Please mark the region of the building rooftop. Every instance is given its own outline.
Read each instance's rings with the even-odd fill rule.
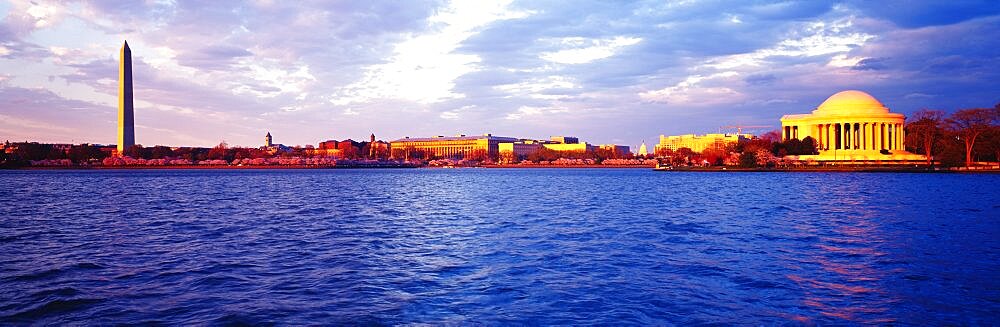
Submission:
[[[889,113],[889,109],[885,107],[882,103],[869,94],[862,91],[854,90],[845,90],[837,93],[831,96],[813,111],[814,114],[821,114],[830,115],[837,114],[841,115],[858,114],[882,114]]]
[[[745,133],[741,134],[719,133],[710,133],[698,135],[694,134],[672,135],[669,136],[665,135],[661,135],[661,138],[707,138],[730,137],[743,137],[752,138],[754,134]]]
[[[404,138],[398,139],[391,142],[419,142],[442,141],[476,140],[483,139],[502,141],[514,142],[520,140],[516,138],[495,136],[488,134],[487,135],[457,136],[448,137],[442,136],[434,137],[412,138]]]

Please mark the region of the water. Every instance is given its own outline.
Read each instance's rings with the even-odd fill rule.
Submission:
[[[761,325],[794,324],[995,324],[1000,307],[1000,175],[847,173],[660,173],[641,169],[282,170],[0,171],[0,323],[85,324],[398,324],[592,324],[689,325],[709,323]]]

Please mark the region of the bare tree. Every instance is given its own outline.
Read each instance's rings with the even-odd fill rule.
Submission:
[[[933,151],[933,147],[937,140],[942,137],[943,133],[944,113],[938,110],[932,110],[924,109],[917,112],[911,117],[912,121],[906,125],[906,140],[907,145],[922,150],[927,160],[927,165],[930,166],[934,163],[932,157]]]
[[[990,129],[998,120],[997,116],[1000,110],[984,108],[969,109],[959,110],[952,114],[947,121],[952,130],[965,144],[966,160],[966,168],[972,165],[972,151],[977,138],[982,134]]]
[[[215,160],[225,159],[229,148],[227,143],[225,141],[221,141],[218,145],[209,150],[208,154],[208,158]]]

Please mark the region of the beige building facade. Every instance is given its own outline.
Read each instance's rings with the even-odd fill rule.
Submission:
[[[601,149],[614,152],[621,155],[627,155],[631,154],[630,146],[626,145],[608,144],[607,144],[597,146]]]
[[[554,151],[567,152],[585,152],[592,151],[596,148],[594,146],[588,143],[545,143],[541,145],[546,148]]]
[[[482,152],[494,158],[499,154],[499,144],[519,141],[515,138],[494,136],[490,134],[481,136],[470,136],[462,135],[451,137],[442,136],[427,138],[405,138],[392,141],[389,146],[393,150],[392,157],[403,157],[408,155],[404,152],[411,151],[420,151],[429,157],[436,158],[458,158],[468,154],[473,154],[476,152]]]
[[[904,151],[905,131],[905,115],[893,113],[879,101],[867,93],[855,90],[847,90],[835,94],[830,97],[809,114],[800,114],[786,115],[781,118],[782,130],[782,140],[797,139],[802,140],[810,136],[815,142],[820,154],[798,156],[803,160],[830,161],[844,161],[869,160],[906,162],[924,160],[923,156]]]
[[[592,152],[599,149],[614,151],[622,155],[626,155],[630,154],[630,146],[611,144],[599,145],[595,145],[584,142],[580,142],[577,137],[554,136],[549,140],[534,140],[526,139],[513,142],[500,143],[497,150],[501,153],[511,152],[516,159],[523,159],[528,155],[543,148],[551,151],[581,153]]]
[[[697,153],[700,153],[707,149],[716,148],[723,148],[729,144],[738,142],[742,139],[750,139],[754,136],[750,134],[709,134],[701,135],[687,134],[685,135],[668,136],[660,135],[659,142],[653,149],[658,153],[667,150],[675,151],[681,148],[688,148]]]
[[[509,152],[513,154],[517,159],[522,159],[528,155],[539,150],[542,146],[542,143],[531,141],[520,141],[516,142],[500,143],[498,146],[498,151],[501,153]]]
[[[583,153],[594,150],[596,146],[586,143],[551,143],[551,141],[522,140],[517,142],[501,143],[498,146],[499,153],[510,152],[518,159],[524,159],[526,156],[543,148],[554,151],[561,152],[572,152]]]

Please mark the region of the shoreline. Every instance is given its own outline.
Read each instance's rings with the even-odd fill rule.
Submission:
[[[535,165],[484,165],[479,168],[488,168],[492,169],[503,168],[513,168],[518,169],[522,168],[526,169],[541,168],[566,168],[570,169],[591,168],[616,168],[639,169],[653,169],[655,166],[641,165],[602,165],[598,164],[588,165],[563,165],[541,164]]]
[[[994,167],[973,167],[967,170],[963,167],[941,168],[930,169],[921,167],[821,167],[773,168],[704,167],[689,167],[664,170],[656,170],[650,166],[622,165],[489,165],[469,167],[439,167],[404,165],[383,166],[371,165],[356,165],[346,166],[322,165],[252,166],[213,166],[184,165],[180,166],[119,166],[109,167],[97,166],[91,167],[69,166],[39,167],[22,167],[4,168],[0,170],[302,170],[325,169],[465,169],[473,168],[494,169],[646,169],[661,172],[727,172],[744,173],[748,172],[793,173],[816,172],[841,172],[845,173],[858,172],[883,173],[1000,173],[1000,169]]]
[[[940,170],[933,170],[922,168],[903,168],[881,167],[864,167],[846,168],[842,167],[820,168],[732,168],[726,167],[725,169],[721,168],[705,168],[687,169],[657,170],[661,172],[732,172],[736,173],[757,172],[782,173],[806,173],[810,172],[835,173],[854,173],[858,172],[877,173],[955,173],[960,171]]]
[[[1000,173],[1000,169],[993,168],[981,169],[976,169],[981,167],[973,167],[974,169],[961,169],[914,167],[811,167],[785,168],[761,168],[713,167],[711,168],[685,168],[666,170],[656,170],[662,172],[787,172],[791,173],[814,172],[831,172],[835,173],[840,172],[848,173],[855,172],[880,173]]]
[[[114,166],[110,167],[98,166],[85,167],[81,166],[54,166],[48,167],[40,166],[36,167],[32,166],[11,168],[3,168],[6,170],[271,170],[294,169],[300,170],[305,169],[411,169],[420,167],[409,165],[385,166],[377,166],[373,165],[369,166],[363,165],[352,166],[318,165],[293,165],[271,166],[222,166],[214,165],[210,166],[198,165],[178,165],[174,166]]]

